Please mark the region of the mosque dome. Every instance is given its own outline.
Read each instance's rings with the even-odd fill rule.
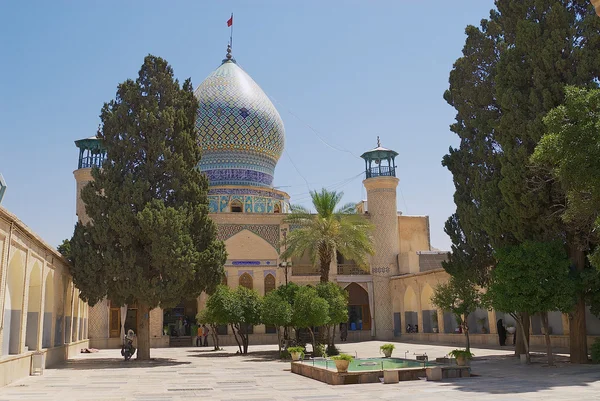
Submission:
[[[201,142],[202,156],[199,167],[209,178],[210,186],[233,185],[268,187],[272,185],[275,167],[284,149],[284,126],[279,114],[267,96],[249,75],[237,65],[228,48],[227,57],[220,66],[201,83],[194,93],[199,102],[198,116],[196,122]]]

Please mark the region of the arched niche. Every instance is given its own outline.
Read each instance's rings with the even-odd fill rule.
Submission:
[[[230,208],[230,212],[235,213],[243,213],[244,207],[241,201],[240,201],[236,199],[231,201],[229,206]]]
[[[246,229],[244,229],[234,235],[226,240],[225,244],[228,255],[228,259],[233,260],[277,260],[279,255],[276,249],[268,242],[256,234]]]
[[[28,301],[26,327],[25,340],[25,344],[29,350],[37,350],[37,346],[39,333],[39,321],[41,310],[41,297],[42,271],[40,263],[36,260],[30,272],[28,294]]]

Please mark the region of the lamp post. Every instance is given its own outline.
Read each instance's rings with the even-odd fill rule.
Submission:
[[[286,288],[288,285],[288,261],[284,261],[279,264],[280,267],[284,267],[285,275],[285,282]],[[284,251],[287,250],[287,228],[281,228],[282,235],[284,240]]]

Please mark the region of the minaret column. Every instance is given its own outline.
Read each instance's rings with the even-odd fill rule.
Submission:
[[[389,340],[393,338],[394,329],[393,324],[393,308],[391,300],[390,277],[399,274],[397,259],[399,252],[397,204],[396,190],[399,179],[393,176],[376,176],[378,177],[367,178],[363,183],[366,189],[368,212],[374,227],[372,234],[375,253],[371,258],[371,264],[370,269],[373,281],[373,291],[375,338],[379,340]]]

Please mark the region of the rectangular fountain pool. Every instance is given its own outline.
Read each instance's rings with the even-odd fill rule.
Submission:
[[[428,362],[423,362],[398,358],[361,358],[359,359],[355,359],[349,364],[348,371],[350,372],[388,370],[395,369],[418,368],[437,366],[437,364]],[[317,360],[302,361],[302,363],[337,371],[335,364],[333,360]]]
[[[378,383],[386,371],[386,378],[390,375],[397,375],[396,381],[417,380],[421,377],[427,377],[429,371],[440,370],[442,378],[449,378],[470,377],[469,367],[444,365],[431,362],[425,362],[396,358],[363,358],[354,360],[349,364],[348,372],[344,373],[338,372],[334,361],[322,359],[297,361],[291,363],[291,372],[333,385],[371,383]]]

